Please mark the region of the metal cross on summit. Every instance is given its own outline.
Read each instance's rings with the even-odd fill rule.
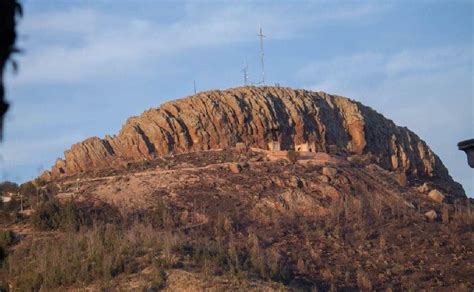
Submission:
[[[261,27],[260,26],[260,30],[258,35],[260,39],[261,62],[262,72],[262,79],[261,84],[265,84],[265,80],[264,65],[264,55],[263,42],[263,38],[266,37],[263,33],[263,31]]]

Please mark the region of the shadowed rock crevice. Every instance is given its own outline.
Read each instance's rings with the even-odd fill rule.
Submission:
[[[150,140],[143,130],[138,126],[136,126],[136,130],[137,132],[140,136],[141,140],[143,140],[144,144],[145,144],[147,149],[147,153],[153,156],[155,155],[156,151],[155,147],[154,146],[150,141]]]
[[[280,141],[282,149],[289,149],[294,146],[293,138],[295,134],[295,128],[290,125],[294,123],[288,111],[288,107],[285,105],[283,100],[272,94],[267,94],[266,99],[270,101],[270,105],[269,107],[271,115],[271,120],[278,122],[275,128],[277,133],[277,139]]]

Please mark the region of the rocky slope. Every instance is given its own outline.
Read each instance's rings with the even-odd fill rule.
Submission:
[[[103,139],[93,137],[74,145],[66,151],[64,159],[58,159],[51,171],[43,176],[55,178],[77,174],[82,172],[111,167],[120,167],[131,161],[149,160],[170,153],[179,153],[230,147],[240,142],[249,146],[266,149],[271,141],[277,141],[282,149],[297,149],[299,145],[307,143],[312,150],[342,155],[349,154],[369,154],[381,167],[403,175],[407,175],[410,181],[429,179],[443,185],[453,196],[465,196],[462,187],[453,181],[447,170],[438,157],[417,135],[406,128],[398,126],[372,109],[347,98],[321,92],[275,87],[242,87],[221,91],[217,90],[200,93],[196,95],[162,104],[159,108],[147,110],[141,116],[129,118],[117,136],[107,136]]]
[[[119,291],[152,290],[150,284],[157,283],[167,291],[430,291],[471,291],[473,287],[474,210],[466,199],[458,199],[450,205],[434,185],[427,183],[420,187],[406,186],[397,173],[380,167],[370,155],[335,155],[323,153],[302,153],[295,162],[287,152],[237,148],[166,155],[152,160],[130,163],[128,169],[112,169],[84,173],[79,177],[64,177],[52,182],[58,191],[54,197],[65,204],[64,211],[73,199],[79,214],[73,222],[84,222],[77,233],[22,234],[21,229],[17,232],[26,238],[11,257],[5,278],[12,290],[29,291],[34,287],[65,290],[69,287],[91,291],[106,290]],[[101,251],[112,245],[114,249],[119,268],[110,267],[108,253],[99,271],[110,269],[110,274],[96,274],[93,268],[102,258],[87,250]],[[103,230],[96,228],[106,223]],[[55,245],[58,250],[47,248]]]

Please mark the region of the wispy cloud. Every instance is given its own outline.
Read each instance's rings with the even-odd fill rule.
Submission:
[[[65,133],[67,134],[53,136],[47,135],[41,137],[31,138],[25,137],[21,139],[6,139],[0,146],[0,180],[11,180],[19,182],[31,179],[40,175],[42,171],[49,169],[56,158],[62,156],[64,149],[70,148],[70,145],[85,138],[85,136],[75,133]]]
[[[28,165],[35,161],[37,165],[44,165],[44,163],[51,164],[50,160],[54,158],[55,153],[60,154],[72,144],[85,138],[86,136],[75,133],[71,134],[66,134],[55,137],[46,136],[34,139],[29,139],[7,140],[0,145],[1,161],[0,165],[6,169],[23,165]]]
[[[428,72],[428,73],[442,71],[449,69],[461,67],[472,66],[472,52],[470,47],[445,47],[444,48],[440,48],[420,50],[406,50],[388,57],[386,63],[384,70],[389,74],[418,74]]]
[[[35,35],[40,34],[43,36],[52,35],[60,33],[72,34],[76,33],[81,34],[93,33],[96,29],[99,21],[105,17],[105,15],[99,14],[95,10],[86,8],[73,8],[65,11],[52,11],[45,13],[29,15],[21,23],[22,30],[27,34]]]
[[[380,11],[384,6],[368,4],[354,4],[335,7],[329,4],[321,5],[308,4],[266,5],[236,2],[232,5],[208,5],[188,3],[183,15],[171,23],[159,23],[153,19],[128,17],[106,14],[90,8],[85,9],[77,8],[64,11],[52,11],[26,17],[20,29],[30,39],[32,46],[25,45],[28,49],[22,61],[22,73],[11,81],[16,84],[75,82],[100,76],[115,76],[151,62],[156,62],[165,57],[178,54],[189,49],[227,45],[240,42],[252,41],[258,25],[263,25],[271,34],[272,39],[287,39],[301,35],[309,25],[322,25],[339,21],[359,20],[363,17]],[[304,5],[306,9],[294,9],[294,5]]]
[[[312,62],[300,69],[297,75],[307,87],[317,90],[322,90],[365,99],[370,103],[381,101],[386,101],[388,97],[393,98],[402,96],[406,98],[416,95],[417,100],[427,101],[439,99],[443,95],[443,100],[447,100],[445,96],[452,96],[448,92],[459,89],[454,99],[470,98],[471,91],[467,87],[472,86],[471,79],[473,57],[469,46],[463,47],[450,47],[415,49],[391,53],[367,52],[355,53],[348,56],[339,56],[328,60]]]

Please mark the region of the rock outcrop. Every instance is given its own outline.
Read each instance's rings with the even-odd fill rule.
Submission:
[[[458,193],[464,193],[461,186],[454,182],[438,157],[417,135],[406,128],[398,126],[372,109],[347,98],[321,92],[275,87],[243,87],[233,89],[203,92],[183,99],[167,102],[156,108],[145,111],[142,115],[128,119],[117,136],[107,136],[103,139],[93,137],[74,145],[65,152],[65,158],[57,160],[50,173],[51,177],[55,178],[100,168],[120,165],[128,161],[145,160],[166,154],[230,147],[240,143],[253,147],[268,148],[269,142],[276,141],[282,150],[295,149],[295,145],[303,145],[307,148],[323,152],[345,154],[370,154],[380,166],[386,169],[405,174],[410,178],[432,178],[448,184],[452,184]]]

